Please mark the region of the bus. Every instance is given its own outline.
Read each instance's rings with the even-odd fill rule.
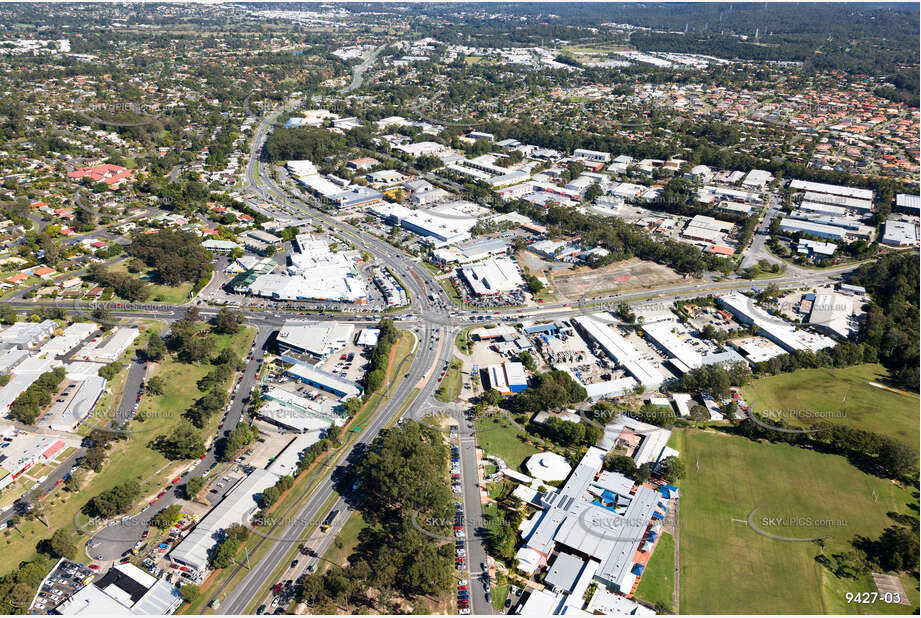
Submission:
[[[338,510],[334,510],[329,513],[320,526],[320,530],[324,533],[328,531],[332,523],[335,519],[339,512]]]

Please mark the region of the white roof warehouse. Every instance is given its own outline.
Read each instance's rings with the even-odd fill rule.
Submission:
[[[209,552],[221,539],[222,531],[234,523],[243,524],[257,509],[256,496],[277,482],[279,476],[262,469],[256,469],[234,487],[192,530],[170,553],[170,558],[201,573],[207,569]]]

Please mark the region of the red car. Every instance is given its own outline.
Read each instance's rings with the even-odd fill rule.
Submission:
[[[206,455],[207,454],[203,454],[200,459],[203,459],[201,460],[205,459]]]
[[[166,491],[162,491],[164,492],[160,492],[157,496],[157,500],[165,495],[166,495]]]
[[[172,482],[173,484],[177,484],[179,483],[181,479],[180,477],[175,477]]]
[[[98,565],[94,564],[90,564],[89,566],[88,564],[88,568],[95,571],[98,570],[99,570],[100,567]]]
[[[58,479],[55,483],[56,487],[57,486],[63,483],[63,479]]]

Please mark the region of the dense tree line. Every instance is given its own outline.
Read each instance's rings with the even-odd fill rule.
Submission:
[[[129,480],[101,493],[90,500],[84,508],[86,514],[103,518],[110,518],[116,515],[123,514],[129,511],[141,494],[141,487],[135,480]]]
[[[718,399],[726,399],[730,396],[729,386],[743,386],[752,380],[752,373],[746,362],[737,362],[726,366],[719,364],[704,365],[686,372],[672,390],[693,393],[708,392]]]
[[[176,286],[185,281],[195,281],[210,274],[213,267],[211,253],[202,246],[199,238],[193,233],[180,230],[161,229],[157,234],[136,233],[132,237],[132,242],[129,248],[130,253],[144,261],[148,266],[154,268],[160,281],[167,285]]]
[[[849,279],[851,283],[864,286],[873,301],[869,306],[862,332],[865,346],[872,346],[876,351],[880,361],[891,371],[894,382],[914,392],[919,391],[919,298],[919,273],[918,256],[916,252],[901,252],[882,255],[878,261],[860,266]]]
[[[186,420],[182,420],[169,434],[160,435],[151,442],[150,446],[172,461],[187,459],[195,459],[201,457],[206,451],[200,431],[191,423]]]
[[[214,546],[209,557],[209,563],[212,568],[227,568],[233,564],[233,558],[249,534],[249,529],[241,524],[234,523],[224,530],[221,539],[218,544]]]
[[[259,501],[259,506],[265,511],[275,504],[282,494],[293,486],[294,481],[294,477],[288,475],[284,475],[278,479],[274,485],[265,489],[260,496]]]
[[[385,318],[380,321],[378,325],[379,332],[377,344],[371,354],[369,366],[364,378],[364,395],[366,399],[381,387],[386,379],[387,369],[391,347],[398,339],[399,333],[391,319]]]
[[[915,481],[918,473],[917,453],[912,447],[882,434],[854,428],[841,424],[824,421],[813,424],[808,432],[803,432],[801,427],[788,426],[781,420],[773,418],[757,423],[747,417],[739,423],[737,430],[739,434],[752,439],[766,439],[772,442],[782,442],[848,456],[855,463],[868,471],[887,477],[909,482]],[[778,428],[771,430],[767,426]]]
[[[222,461],[232,461],[243,447],[249,445],[257,439],[259,434],[258,428],[254,425],[250,425],[246,423],[241,422],[223,438],[219,446],[218,453],[218,459]]]
[[[0,610],[5,614],[18,615],[27,613],[32,599],[37,589],[53,565],[53,561],[43,555],[33,560],[19,562],[18,567],[0,578]]]
[[[594,425],[563,420],[555,417],[549,417],[542,424],[532,423],[528,429],[558,444],[569,447],[583,445],[592,447],[602,436],[602,430]]]
[[[340,154],[347,146],[346,139],[342,136],[322,128],[312,127],[299,127],[295,128],[275,128],[267,138],[263,147],[265,155],[269,161],[281,161],[306,159],[318,163],[328,156]]]
[[[44,373],[14,400],[10,407],[10,415],[17,420],[26,424],[32,424],[39,417],[42,407],[48,406],[51,402],[53,394],[65,376],[65,370],[62,366]]]
[[[521,392],[514,395],[507,400],[508,406],[517,413],[532,413],[546,410],[561,409],[578,402],[584,401],[587,397],[587,391],[566,372],[558,370],[552,370],[547,372],[534,374],[530,379],[528,388]]]
[[[126,300],[138,302],[146,300],[149,294],[149,288],[143,281],[127,273],[110,269],[101,263],[92,263],[87,270],[86,278],[106,288],[110,288],[119,297]]]
[[[310,573],[299,580],[298,598],[309,603],[315,608],[331,609],[340,604],[365,605],[369,609],[389,610],[388,600],[370,592],[383,590],[396,592],[405,598],[442,593],[447,590],[452,578],[451,558],[454,552],[453,544],[441,544],[421,530],[431,530],[434,534],[450,535],[451,494],[447,481],[448,450],[440,433],[416,422],[408,421],[401,425],[384,431],[365,449],[355,469],[359,492],[364,497],[359,507],[369,525],[359,533],[359,544],[349,559],[349,569],[333,568],[322,575]]]

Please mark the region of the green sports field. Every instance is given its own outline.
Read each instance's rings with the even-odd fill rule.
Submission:
[[[849,548],[849,542],[859,534],[875,539],[891,522],[886,512],[916,513],[917,501],[910,492],[888,481],[859,471],[844,458],[782,444],[761,443],[713,431],[677,430],[676,444],[687,467],[687,477],[681,481],[679,596],[680,613],[771,614],[806,613],[858,613],[858,607],[845,603],[845,592],[874,591],[871,580],[839,580],[814,560],[821,550],[817,543],[776,540],[758,533],[746,523],[753,509],[759,509],[753,519],[757,527],[767,533],[790,538],[826,537],[824,551],[830,554]],[[872,613],[910,613],[918,604],[917,581],[902,577],[912,604],[861,606],[862,611]]]
[[[917,394],[895,392],[871,385],[871,382],[884,386],[887,379],[887,370],[879,364],[868,364],[839,369],[809,369],[757,379],[742,389],[742,395],[767,421],[773,413],[787,424],[807,426],[817,420],[843,423],[855,428],[884,434],[915,447],[919,441],[919,399]],[[818,414],[811,418],[797,411],[805,410]]]

